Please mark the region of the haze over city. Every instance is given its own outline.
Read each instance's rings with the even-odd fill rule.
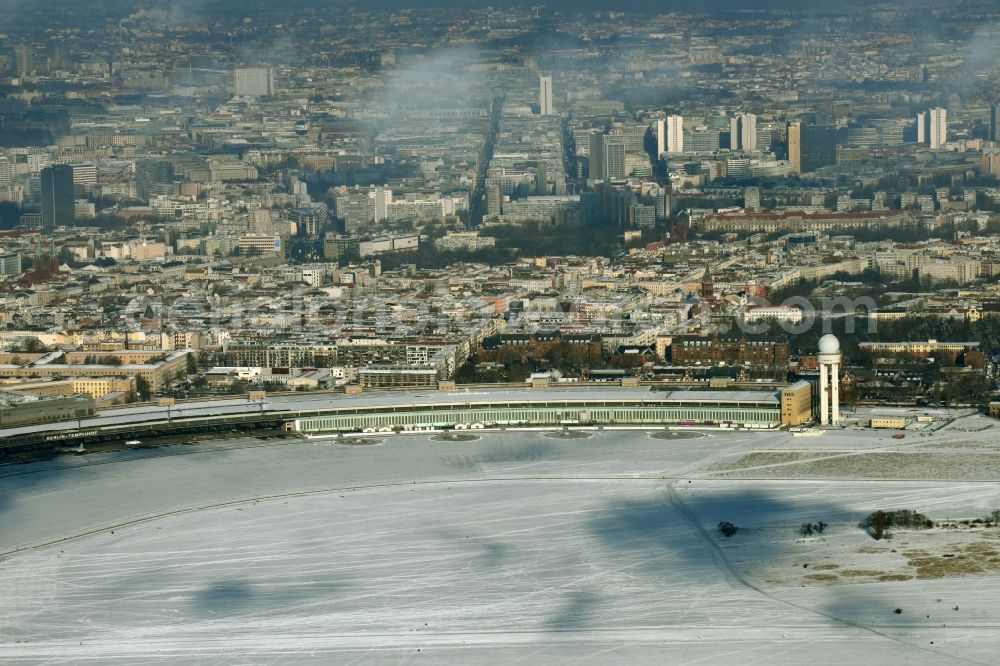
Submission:
[[[572,2],[117,0],[0,0],[0,662],[5,664],[400,663],[994,663],[1000,636],[1000,147],[1000,3],[990,0],[801,3],[779,0]]]

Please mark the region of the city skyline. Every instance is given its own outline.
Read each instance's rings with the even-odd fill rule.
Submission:
[[[697,663],[830,661],[890,664],[990,663],[998,648],[1000,514],[1000,6],[993,0],[794,3],[781,0],[553,2],[122,0],[0,0],[0,542],[0,663],[173,663]]]

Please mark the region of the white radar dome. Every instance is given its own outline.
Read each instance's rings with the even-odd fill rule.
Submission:
[[[840,353],[840,343],[837,337],[832,334],[826,334],[819,339],[819,352],[822,354],[835,354]]]

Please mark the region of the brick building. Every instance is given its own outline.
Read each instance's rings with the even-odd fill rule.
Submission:
[[[790,354],[789,342],[749,341],[744,338],[733,340],[722,340],[717,337],[709,338],[690,336],[674,337],[669,349],[670,361],[676,365],[695,364],[717,364],[721,362],[738,365],[787,365]]]
[[[549,358],[554,350],[558,349],[566,353],[572,363],[582,364],[603,359],[603,336],[595,333],[566,333],[556,330],[538,331],[534,333],[502,333],[484,339],[478,352],[478,360],[490,362],[507,362],[518,360]]]

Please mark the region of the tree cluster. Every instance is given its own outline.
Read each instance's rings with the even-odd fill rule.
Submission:
[[[739,528],[731,523],[724,521],[718,524],[718,530],[723,536],[727,538],[731,537],[738,532]]]
[[[822,534],[828,525],[824,522],[821,521],[816,523],[803,523],[800,527],[800,532],[805,538],[816,534]]]
[[[931,529],[935,524],[926,516],[913,510],[901,509],[902,510],[885,511],[879,510],[870,514],[863,519],[859,526],[871,535],[875,540],[880,540],[888,536],[892,528],[907,529]]]

